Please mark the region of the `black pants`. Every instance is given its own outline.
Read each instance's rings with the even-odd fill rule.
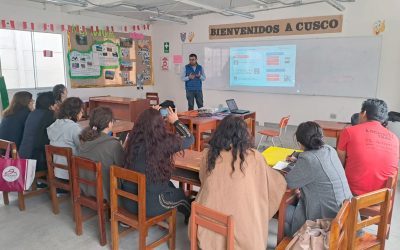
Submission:
[[[196,99],[196,103],[198,108],[202,108],[203,106],[203,95],[202,90],[191,91],[187,90],[186,91],[186,97],[188,101],[188,110],[193,110],[194,108],[194,99]]]

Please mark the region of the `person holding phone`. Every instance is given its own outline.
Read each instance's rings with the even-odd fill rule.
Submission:
[[[197,63],[197,54],[189,54],[189,64],[186,65],[184,70],[182,71],[181,78],[185,83],[186,95],[188,102],[188,110],[194,110],[194,101],[195,99],[198,108],[203,108],[203,102],[202,83],[206,78],[203,67]]]
[[[174,167],[174,155],[190,147],[194,142],[194,138],[186,126],[179,121],[177,113],[170,107],[168,106],[166,118],[163,118],[161,114],[161,107],[157,105],[150,109],[143,111],[135,123],[134,127],[130,133],[126,144],[124,162],[124,167],[131,170],[144,174],[146,178],[146,217],[152,217],[162,214],[171,209],[176,208],[185,215],[185,222],[188,221],[190,214],[190,200],[185,195],[182,189],[178,188],[170,181]],[[121,199],[122,205],[129,211],[136,214],[138,211],[138,207],[137,203],[126,199]],[[136,194],[139,191],[137,185],[129,182],[123,182],[122,189],[128,192]],[[172,133],[167,130],[164,119],[174,126],[177,133]]]

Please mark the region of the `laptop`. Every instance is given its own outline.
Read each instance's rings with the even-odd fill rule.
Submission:
[[[230,113],[237,114],[245,114],[251,112],[247,110],[239,110],[236,103],[234,99],[229,99],[227,100],[226,101],[227,105],[229,109]]]

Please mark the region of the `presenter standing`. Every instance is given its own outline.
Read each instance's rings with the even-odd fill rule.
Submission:
[[[202,83],[206,78],[203,67],[197,63],[197,54],[189,54],[189,64],[186,65],[184,70],[182,71],[181,78],[185,83],[186,95],[188,102],[188,110],[194,110],[194,99],[196,99],[196,103],[198,108],[203,108],[203,102]]]

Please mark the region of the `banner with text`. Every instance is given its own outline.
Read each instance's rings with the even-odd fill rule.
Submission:
[[[334,16],[323,16],[299,18],[285,19],[266,21],[262,21],[230,24],[212,25],[209,26],[209,40],[219,39],[242,38],[270,36],[298,35],[328,33],[338,33],[342,31],[343,15],[336,15]]]

